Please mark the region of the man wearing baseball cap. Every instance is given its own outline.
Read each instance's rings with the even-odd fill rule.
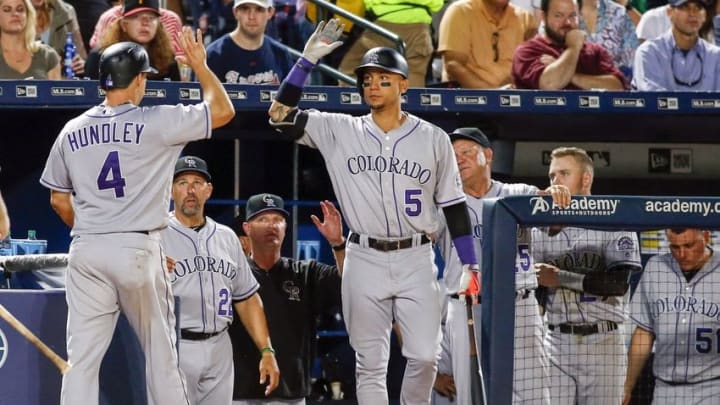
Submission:
[[[513,403],[549,404],[548,377],[548,358],[542,341],[543,326],[534,297],[537,282],[529,259],[524,261],[528,256],[529,230],[519,230],[518,235],[518,258],[526,265],[516,271],[515,292],[515,373],[513,381]],[[442,360],[452,364],[452,376],[445,375],[436,379],[435,393],[445,396],[457,395],[457,404],[478,404],[487,402],[482,400],[482,382],[479,365],[479,348],[475,339],[480,331],[469,331],[467,306],[472,304],[457,294],[462,272],[462,266],[451,243],[450,235],[445,231],[440,237],[438,245],[445,259],[446,266],[443,274],[448,302],[448,313],[443,333],[450,341],[450,351],[441,353],[451,358]],[[570,203],[570,190],[563,186],[552,186],[542,191],[534,186],[523,184],[507,184],[491,178],[491,166],[493,159],[492,143],[484,132],[476,128],[467,127],[456,129],[449,134],[455,154],[473,230],[473,240],[477,256],[482,263],[481,237],[483,199],[515,195],[530,195],[543,194],[552,195],[554,202],[563,207]],[[454,392],[448,389],[448,377],[454,380]],[[480,322],[476,319],[474,324],[479,326]]]
[[[249,262],[250,268],[260,286],[259,293],[263,302],[271,339],[277,352],[277,359],[280,370],[280,385],[267,399],[259,388],[246,382],[259,379],[256,363],[257,354],[252,340],[244,328],[232,326],[230,333],[233,341],[235,376],[234,404],[245,405],[254,405],[263,403],[300,405],[311,392],[311,369],[315,356],[316,318],[334,307],[339,311],[342,263],[344,259],[345,243],[340,213],[330,201],[320,202],[323,220],[312,214],[311,219],[332,248],[337,265],[333,266],[313,260],[297,260],[281,256],[281,249],[287,229],[289,214],[281,197],[268,193],[253,195],[248,199],[243,227],[251,241]]]
[[[292,61],[287,53],[281,49],[277,41],[264,34],[268,23],[274,14],[273,0],[234,0],[233,9],[233,14],[237,22],[236,28],[231,32],[222,36],[210,44],[207,49],[208,55],[208,66],[224,83],[253,84],[279,84],[281,79],[286,76],[292,66]]]
[[[176,161],[172,186],[174,209],[170,214],[168,227],[161,232],[161,241],[164,252],[175,261],[170,278],[174,295],[180,298],[179,324],[181,328],[179,344],[179,364],[187,380],[187,392],[192,405],[230,404],[234,381],[231,342],[227,330],[236,312],[244,330],[253,338],[253,351],[258,354],[252,366],[258,374],[256,379],[243,381],[248,386],[253,385],[266,396],[277,386],[279,372],[269,334],[257,283],[248,266],[246,258],[233,231],[204,214],[204,207],[212,192],[211,176],[206,161],[196,156],[183,156]]]
[[[700,36],[700,31],[708,17],[708,0],[670,0],[667,11],[671,24],[670,30],[659,37],[645,42],[636,50],[634,65],[633,89],[641,91],[692,91],[713,92],[720,91],[720,48],[711,44]]]

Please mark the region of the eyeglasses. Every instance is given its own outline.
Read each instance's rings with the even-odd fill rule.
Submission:
[[[492,35],[492,48],[494,53],[494,57],[493,62],[498,62],[499,58],[499,51],[498,47],[499,37],[499,32],[494,32]]]
[[[697,85],[702,80],[704,72],[704,64],[702,58],[699,53],[696,52],[695,54],[700,64],[700,74],[696,80],[689,81],[685,81],[678,78],[675,72],[674,59],[675,61],[675,53],[677,50],[677,48],[673,47],[671,58],[671,69],[675,83],[682,86],[689,87],[693,87]]]

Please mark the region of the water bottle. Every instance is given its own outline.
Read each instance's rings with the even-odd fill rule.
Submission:
[[[66,40],[64,50],[65,53],[64,58],[64,71],[66,78],[76,78],[72,68],[72,61],[75,56],[76,50],[73,39],[73,33],[69,31],[66,35]]]

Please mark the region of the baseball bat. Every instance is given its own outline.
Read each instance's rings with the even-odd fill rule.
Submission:
[[[70,370],[71,366],[36,336],[23,324],[16,318],[0,303],[0,317],[1,317],[31,343],[36,347],[59,369],[60,373],[64,375]]]

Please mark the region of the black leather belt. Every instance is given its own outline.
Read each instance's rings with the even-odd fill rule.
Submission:
[[[557,329],[562,333],[585,336],[600,333],[604,333],[618,329],[618,323],[611,321],[601,321],[601,322],[589,324],[576,324],[564,323],[556,325],[548,325],[549,330],[553,331]]]
[[[449,297],[453,299],[456,299],[460,301],[465,301],[466,299],[464,295],[462,296],[458,294],[450,294]],[[478,296],[477,299],[477,303],[480,304],[481,302],[481,296]]]
[[[720,379],[720,376],[712,378],[710,378],[705,380],[693,382],[682,382],[670,381],[655,377],[655,379],[661,381],[666,384],[672,386],[692,385],[705,383],[708,382],[718,380]]]
[[[385,252],[409,248],[413,246],[413,237],[397,240],[387,240],[368,238],[368,246],[373,249]],[[351,233],[348,239],[352,243],[359,244],[360,240],[360,235],[355,233]],[[426,236],[422,234],[421,240],[421,244],[425,244],[430,242],[430,239]]]
[[[210,338],[218,335],[224,332],[227,328],[220,331],[212,333],[204,333],[194,332],[187,329],[181,329],[180,335],[182,339],[187,340],[191,340],[195,341],[206,340]]]

